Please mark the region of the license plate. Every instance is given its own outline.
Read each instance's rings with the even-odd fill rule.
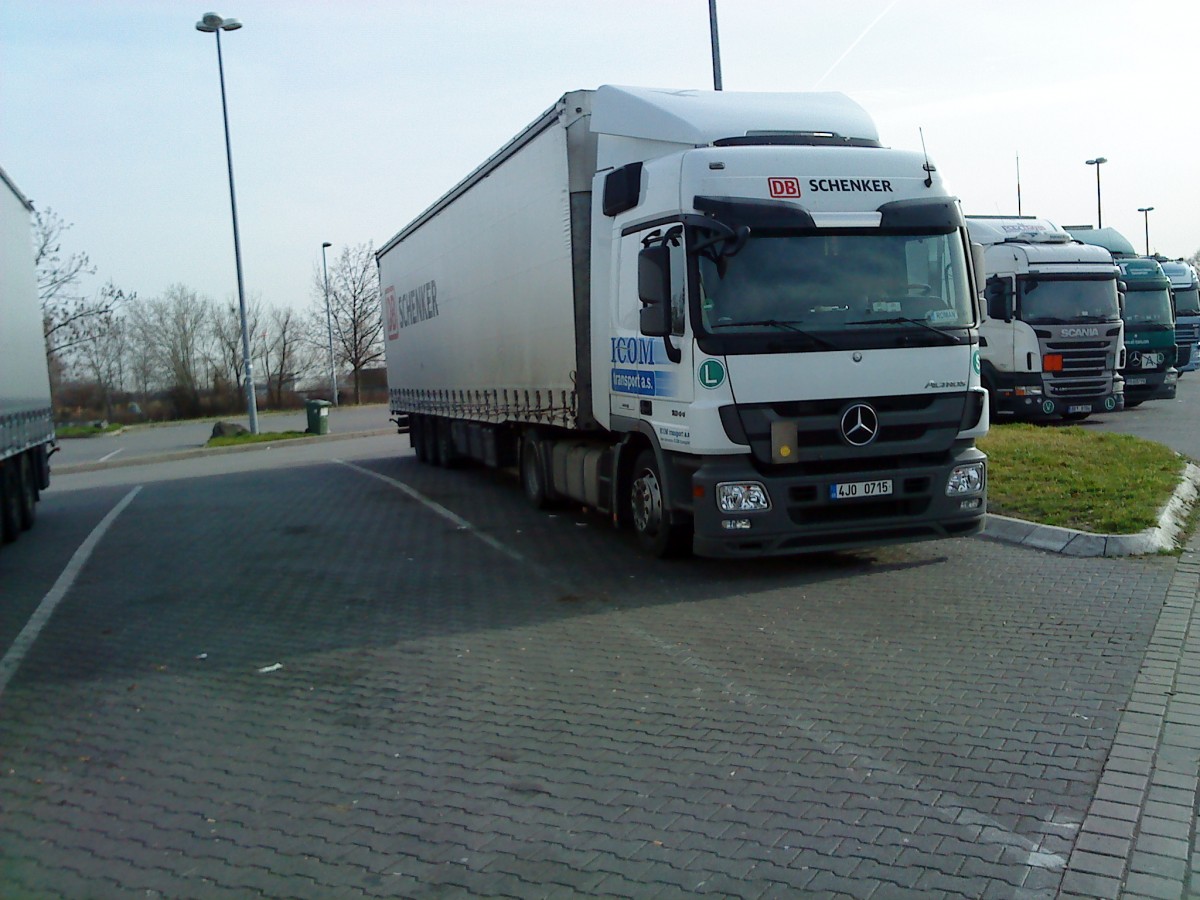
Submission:
[[[1130,378],[1128,376],[1125,380],[1126,385],[1144,385],[1147,383],[1147,379],[1144,377],[1134,377]]]
[[[889,480],[881,480],[830,484],[830,500],[857,499],[891,495],[893,491],[893,481]]]
[[[1067,410],[1068,414],[1081,413],[1089,413],[1093,410],[1091,404],[1084,404],[1082,405],[1077,405],[1069,406]]]

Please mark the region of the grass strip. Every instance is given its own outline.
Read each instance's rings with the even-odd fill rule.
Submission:
[[[1016,423],[992,426],[988,435],[978,444],[989,456],[988,511],[1035,522],[1104,534],[1134,534],[1157,524],[1158,515],[1180,483],[1187,460],[1165,446],[1130,435],[1090,431],[1080,427],[1060,427]]]
[[[246,444],[261,443],[308,437],[313,436],[309,433],[304,431],[287,431],[283,432],[271,432],[255,434],[248,432],[244,434],[209,438],[205,446],[213,447],[236,446]]]

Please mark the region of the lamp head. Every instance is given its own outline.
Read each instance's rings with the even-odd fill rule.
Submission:
[[[332,246],[333,245],[329,242],[325,242],[322,244],[322,248],[328,248]]]
[[[198,31],[209,33],[215,32],[219,29],[229,31],[240,29],[243,25],[240,21],[234,18],[230,18],[226,19],[213,12],[209,12],[204,14],[195,26]]]
[[[1143,208],[1138,208],[1139,213],[1140,212],[1147,213],[1154,210],[1154,207],[1147,207]]]
[[[1090,159],[1085,161],[1087,165],[1099,165],[1107,162],[1107,159],[1103,157],[1096,157],[1098,158]]]

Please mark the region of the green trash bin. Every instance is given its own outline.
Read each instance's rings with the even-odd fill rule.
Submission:
[[[317,435],[325,435],[329,433],[329,409],[333,404],[328,401],[320,400],[307,400],[305,404],[307,419],[307,433]]]

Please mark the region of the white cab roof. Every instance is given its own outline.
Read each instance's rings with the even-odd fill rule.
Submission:
[[[762,93],[661,89],[605,85],[598,88],[593,99],[591,130],[597,133],[699,146],[707,145],[719,139],[744,136],[749,132],[830,132],[849,138],[878,141],[877,127],[864,109],[845,95],[837,92],[801,93]]]

